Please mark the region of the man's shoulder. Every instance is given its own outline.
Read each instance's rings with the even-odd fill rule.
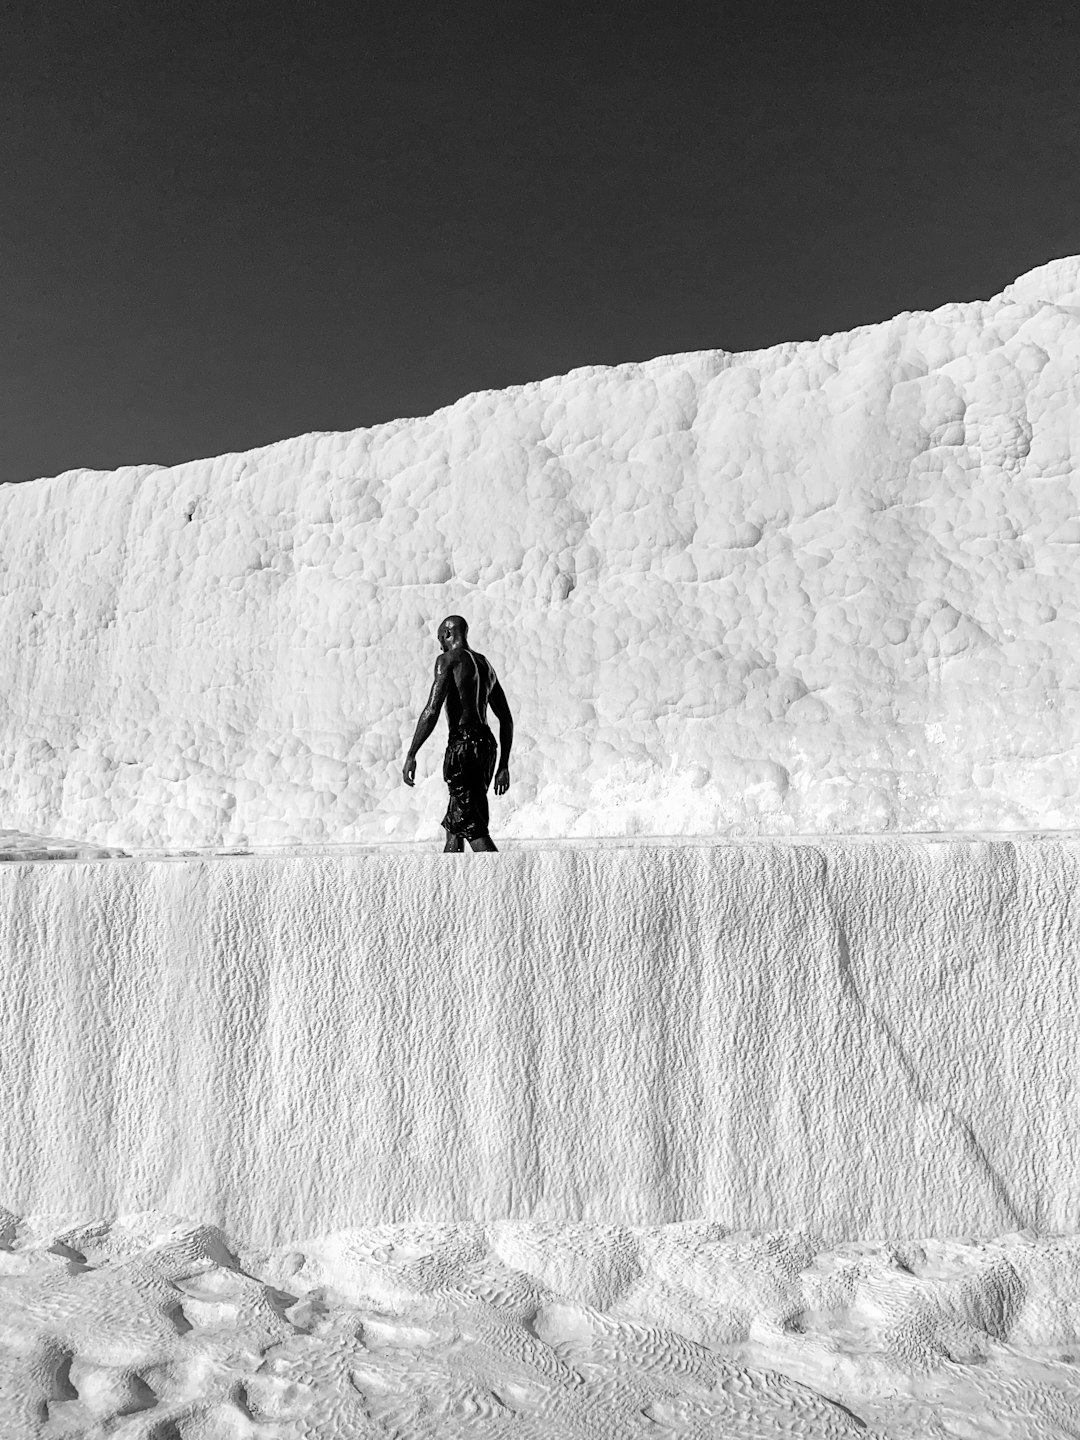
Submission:
[[[477,663],[477,667],[487,678],[492,685],[498,683],[497,676],[493,666],[487,657],[477,652],[472,652]]]
[[[490,668],[490,664],[484,655],[471,649],[467,650],[463,649],[443,655],[441,658],[452,664],[464,664],[470,661],[477,664],[482,664]]]
[[[461,650],[454,652],[443,652],[436,659],[436,667],[438,671],[452,670],[465,665],[469,662],[476,664],[478,668],[482,665],[493,675],[494,671],[486,657],[479,653],[471,650]]]

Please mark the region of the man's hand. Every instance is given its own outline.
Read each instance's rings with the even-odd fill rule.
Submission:
[[[510,781],[508,766],[501,766],[496,774],[494,781],[494,790],[496,795],[501,795],[505,794],[509,787]]]
[[[402,776],[405,784],[411,787],[414,785],[414,780],[416,768],[416,761],[415,756],[409,755],[406,760],[403,767]]]

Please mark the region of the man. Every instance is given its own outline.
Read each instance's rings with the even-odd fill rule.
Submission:
[[[467,645],[468,624],[461,616],[453,615],[442,620],[437,633],[442,652],[435,662],[435,674],[430,696],[420,716],[402,772],[405,784],[414,786],[417,751],[433,731],[445,699],[450,733],[442,773],[449,788],[449,805],[442,824],[448,833],[444,853],[462,853],[466,838],[474,851],[497,851],[490,837],[487,791],[494,773],[496,795],[505,794],[510,784],[508,767],[513,735],[513,721],[503,690],[489,661]],[[496,742],[486,720],[488,703],[500,722],[501,759],[496,773]]]

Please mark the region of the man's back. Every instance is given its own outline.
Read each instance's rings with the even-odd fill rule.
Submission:
[[[483,654],[463,648],[450,656],[452,683],[447,692],[446,703],[448,721],[452,730],[462,724],[486,724],[489,698],[497,680],[493,667]]]

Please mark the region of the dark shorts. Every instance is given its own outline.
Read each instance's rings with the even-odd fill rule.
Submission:
[[[449,803],[446,815],[441,823],[450,835],[472,840],[488,834],[489,812],[487,794],[496,767],[497,743],[493,734],[486,725],[472,728],[460,728],[451,732],[444,759],[443,777],[449,788]]]

